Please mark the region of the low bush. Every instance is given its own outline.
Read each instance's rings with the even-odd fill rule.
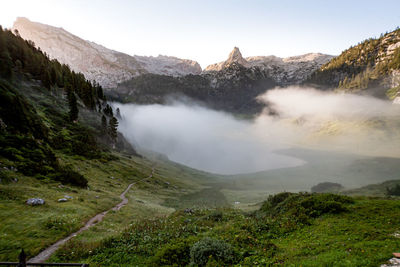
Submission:
[[[254,215],[258,220],[254,227],[254,231],[259,232],[267,232],[267,235],[273,238],[292,231],[301,226],[302,225],[309,225],[312,223],[312,219],[323,215],[324,214],[337,214],[348,210],[347,205],[354,202],[354,201],[351,197],[326,193],[322,194],[312,193],[289,193],[285,192],[270,197],[263,204],[259,211],[256,211]]]
[[[218,222],[223,221],[223,212],[219,210],[214,210],[216,211],[213,211],[209,214],[204,217],[207,221],[208,220],[215,222]]]
[[[168,244],[158,251],[155,255],[150,261],[150,265],[155,266],[174,266],[172,265],[179,266],[187,266],[190,262],[190,249],[193,243],[192,239],[185,239],[183,240],[177,240],[172,244]]]
[[[58,172],[54,174],[51,174],[51,178],[64,184],[68,184],[81,187],[83,188],[88,186],[88,180],[81,174],[73,170],[70,166],[65,166],[67,167],[60,167]]]
[[[386,192],[388,196],[400,196],[400,184],[397,184],[397,185],[391,188],[386,188]]]
[[[284,192],[273,196],[270,196],[267,201],[263,203],[260,211],[266,214],[274,216],[281,215],[286,213],[299,216],[301,213],[311,217],[317,217],[326,213],[339,213],[347,210],[345,205],[355,202],[351,197],[333,194],[301,193],[296,194]]]
[[[194,244],[190,250],[191,263],[200,266],[205,266],[211,258],[212,259],[218,262],[226,264],[232,264],[235,262],[236,254],[234,250],[231,245],[223,241],[212,238],[204,238]]]

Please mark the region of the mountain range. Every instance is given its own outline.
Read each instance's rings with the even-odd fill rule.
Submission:
[[[157,57],[132,56],[109,49],[93,42],[84,40],[70,33],[63,29],[31,21],[26,18],[18,17],[11,30],[17,30],[22,38],[33,41],[37,47],[62,63],[67,64],[74,70],[83,73],[87,78],[98,81],[103,87],[110,88],[115,87],[119,83],[141,75],[149,73],[176,77],[191,74],[197,75],[202,73],[202,69],[196,61],[161,55]],[[288,58],[281,58],[274,56],[258,56],[243,58],[238,48],[235,47],[226,61],[207,66],[203,72],[220,71],[226,68],[231,64],[235,62],[247,68],[260,68],[277,83],[283,85],[301,82],[322,65],[330,60],[333,56],[316,53],[312,53]]]
[[[161,74],[175,76],[180,76],[190,74],[198,74],[202,71],[200,65],[195,61],[160,55],[158,57],[132,56],[106,48],[96,43],[84,40],[70,33],[63,29],[31,21],[26,18],[19,17],[14,23],[12,30],[17,30],[20,36],[25,39],[33,41],[37,47],[48,54],[52,58],[56,59],[64,64],[68,64],[74,71],[83,73],[90,80],[95,80],[104,87],[115,87],[118,83],[139,75],[147,73]]]
[[[388,156],[366,157],[358,147],[350,153],[303,148],[281,149],[278,153],[304,160],[301,166],[225,176],[200,171],[168,160],[165,156],[149,151],[141,157],[118,130],[118,119],[127,114],[110,104],[109,99],[139,103],[163,103],[169,95],[187,96],[215,108],[237,113],[256,113],[261,106],[254,100],[256,96],[275,86],[311,84],[323,90],[369,94],[399,100],[400,47],[398,30],[364,42],[331,59],[328,55],[312,54],[289,58],[265,57],[243,58],[238,48],[234,48],[226,61],[211,65],[202,71],[196,62],[161,56],[154,58],[125,55],[83,40],[61,29],[39,24],[45,30],[35,44],[20,37],[28,33],[14,26],[14,33],[0,27],[0,141],[0,261],[31,258],[28,262],[83,262],[78,265],[115,266],[243,266],[268,265],[334,266],[346,264],[350,266],[380,266],[399,248],[400,180],[400,159]],[[206,149],[210,156],[219,151],[235,165],[241,162],[232,160],[230,151],[242,154],[245,147],[256,155],[260,143],[240,144],[244,136],[255,137],[247,128],[252,122],[245,120],[210,120],[214,134],[221,136],[219,140],[232,138],[234,150],[227,150],[215,143],[211,150],[204,143],[208,134],[203,120],[192,120],[190,116],[178,121],[191,132],[183,139],[179,128],[166,119],[175,113],[166,113],[165,120],[154,132],[145,132],[152,142],[159,142],[156,131],[178,136],[184,145],[191,139],[198,144],[190,155]],[[375,128],[391,137],[390,150],[397,151],[400,125],[398,113],[389,120],[379,117],[363,118],[345,125],[372,137],[371,142],[386,147],[380,135],[366,129]],[[353,187],[360,183],[367,186],[331,194],[332,187],[325,193],[305,193],[313,185],[327,185],[329,181],[342,182]],[[274,121],[256,128],[264,142],[281,142],[286,146],[292,146],[292,142],[286,142],[286,132],[275,131],[282,138],[274,139]],[[306,139],[317,139],[322,135],[334,135],[342,131],[341,118],[327,122],[322,131],[317,129]],[[303,103],[290,101],[289,110],[301,104],[313,108],[312,115],[316,114],[318,106],[330,102],[323,100]],[[285,119],[284,124],[302,125],[307,118]],[[350,143],[358,140],[358,135],[339,135]],[[340,110],[358,110],[353,105],[343,106],[333,102]],[[359,112],[367,114],[368,109],[377,108],[367,102]],[[104,94],[101,86],[91,79],[99,79],[102,85],[110,87]],[[286,127],[288,135],[296,135],[301,132]],[[270,159],[263,154],[260,158],[266,165]],[[153,125],[158,123],[149,117],[142,116]],[[145,124],[136,123],[133,127],[141,130]],[[89,77],[78,72],[80,67]],[[225,128],[234,130],[226,132],[219,130]],[[172,138],[167,138],[167,143],[174,143]],[[345,194],[364,196],[354,198]],[[40,47],[39,41],[49,45]],[[363,128],[361,123],[372,127]],[[207,112],[210,119],[213,112]]]
[[[270,88],[294,85],[311,85],[320,89],[372,95],[386,99],[391,99],[395,103],[400,102],[399,93],[400,89],[400,30],[389,32],[376,39],[370,38],[344,51],[337,57],[319,53],[314,53],[284,58],[273,56],[261,56],[243,57],[239,49],[235,46],[225,61],[209,65],[203,71],[196,61],[167,56],[149,57],[124,54],[104,47],[98,44],[84,40],[62,29],[31,21],[25,18],[18,18],[13,25],[13,32],[17,31],[22,38],[30,40],[50,57],[70,66],[72,70],[83,73],[89,80],[94,80],[107,89],[105,92],[111,99],[123,102],[131,102],[144,104],[165,103],[170,95],[182,95],[204,103],[213,108],[235,113],[248,113],[253,114],[261,111],[262,107],[256,100],[257,96]]]
[[[228,67],[234,62],[248,68],[258,68],[264,72],[274,80],[277,84],[284,85],[296,84],[301,82],[308,78],[308,76],[323,65],[331,60],[334,56],[318,53],[310,53],[302,55],[284,58],[277,57],[272,55],[270,56],[256,56],[243,58],[239,48],[235,47],[229,55],[227,60],[225,61],[210,65],[205,68],[204,72],[220,71]]]

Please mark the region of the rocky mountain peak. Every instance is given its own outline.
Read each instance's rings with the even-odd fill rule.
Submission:
[[[150,73],[173,76],[182,76],[190,74],[200,74],[202,70],[199,64],[195,61],[173,57],[163,56],[153,57],[130,55],[118,52],[89,41],[80,38],[68,32],[63,29],[44,24],[33,22],[26,18],[20,17],[14,23],[12,30],[17,30],[22,38],[32,41],[52,58],[56,59],[62,63],[67,64],[75,71],[83,73],[88,80],[95,80],[100,83],[103,87],[109,88],[118,86],[117,84],[142,74]]]
[[[225,61],[210,65],[205,68],[205,71],[219,71],[224,69],[228,67],[233,63],[236,63],[241,65],[245,67],[250,67],[250,66],[247,60],[243,58],[243,57],[238,47],[234,47],[234,48],[230,53],[227,60]]]
[[[240,64],[244,66],[248,66],[248,62],[243,58],[241,53],[238,47],[234,47],[234,48],[231,53],[230,53],[228,58],[225,62],[225,65],[228,65],[234,63],[234,62]]]
[[[272,78],[276,83],[282,86],[301,83],[303,81],[313,72],[333,58],[333,56],[317,53],[312,53],[296,56],[286,58],[282,58],[274,56],[255,56],[243,58],[243,57],[238,47],[234,47],[226,61],[221,62],[207,66],[204,70],[204,73],[226,70],[235,63],[246,68],[251,68],[260,70],[267,76]]]

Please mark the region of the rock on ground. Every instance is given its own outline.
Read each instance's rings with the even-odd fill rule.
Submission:
[[[43,199],[39,198],[31,198],[27,200],[26,203],[27,204],[33,206],[40,205],[44,205],[45,203],[45,201]]]

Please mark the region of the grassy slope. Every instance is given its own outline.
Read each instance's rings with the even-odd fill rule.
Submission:
[[[343,191],[342,193],[347,195],[354,196],[366,196],[383,197],[387,196],[387,188],[394,188],[395,186],[400,184],[400,180],[389,180],[391,181],[386,181],[382,183],[369,185],[359,188],[348,190]]]
[[[235,180],[215,181],[213,176],[153,156],[149,158],[129,157],[114,152],[115,159],[107,162],[102,159],[89,159],[73,155],[56,150],[61,165],[73,165],[75,170],[89,179],[89,190],[68,186],[61,187],[59,183],[49,179],[38,180],[9,170],[2,170],[9,178],[18,178],[18,182],[0,183],[0,260],[15,260],[20,248],[24,248],[30,256],[82,226],[86,220],[99,212],[110,208],[120,201],[118,197],[128,184],[146,178],[154,165],[156,170],[153,178],[139,182],[127,195],[130,201],[121,211],[109,213],[103,221],[67,244],[52,260],[58,261],[71,260],[99,262],[106,261],[141,264],[167,243],[173,244],[180,235],[210,235],[231,243],[244,253],[252,255],[243,258],[244,263],[252,265],[271,260],[277,263],[315,265],[326,263],[338,263],[342,259],[348,260],[348,265],[367,265],[383,262],[400,243],[389,235],[397,230],[399,205],[397,200],[358,199],[350,208],[350,213],[324,216],[315,220],[312,225],[302,227],[278,237],[271,241],[279,248],[272,256],[262,249],[272,240],[261,232],[248,233],[247,228],[252,218],[236,210],[226,209],[220,222],[213,210],[197,210],[195,215],[176,213],[167,219],[163,218],[153,221],[145,221],[169,215],[177,208],[195,207],[200,208],[227,206],[238,200],[242,202],[239,207],[249,209],[257,209],[251,203],[263,201],[269,193],[292,189],[307,190],[317,182],[326,181],[326,172],[333,179],[338,179],[349,184],[368,183],[397,178],[391,175],[398,172],[398,159],[357,157],[350,155],[336,154],[312,156],[306,151],[292,151],[293,156],[304,158],[310,163],[301,167],[270,171],[247,176],[231,177]],[[63,114],[67,111],[66,104],[56,92],[39,91],[29,84],[21,85],[21,90],[32,99],[38,113],[48,126],[52,126],[53,121],[47,117],[46,106],[55,107]],[[134,246],[147,248],[145,255],[133,249],[126,251],[126,243],[112,251],[105,244],[110,240],[118,239],[125,228],[137,230],[140,239]],[[29,207],[24,202],[31,197],[43,197],[47,204],[40,207]],[[81,122],[87,124],[99,118],[95,114],[81,108]],[[361,245],[368,248],[363,250],[371,254],[364,258],[346,249]],[[73,196],[74,200],[64,203],[56,202],[65,195]],[[0,167],[13,165],[2,158]],[[87,254],[91,251],[96,251],[96,259]],[[148,224],[157,226],[150,231],[146,228]],[[121,259],[109,257],[110,252]],[[160,245],[160,234],[165,239]],[[373,233],[373,238],[369,240],[369,233]],[[326,231],[327,226],[335,231]],[[327,244],[330,250],[324,249]],[[344,242],[341,247],[337,243]],[[381,229],[376,233],[375,228]]]
[[[400,239],[392,234],[400,230],[398,214],[400,211],[400,200],[371,199],[360,198],[351,207],[349,212],[338,215],[330,215],[317,219],[313,225],[298,230],[292,233],[285,238],[277,240],[276,245],[282,249],[277,258],[289,266],[375,266],[385,263],[387,259],[391,258],[391,253],[399,250],[400,244]]]
[[[189,251],[194,243],[206,237],[212,237],[223,241],[229,244],[235,253],[235,261],[228,263],[219,262],[209,257],[209,266],[235,265],[240,266],[264,266],[268,265],[291,266],[376,266],[385,262],[391,257],[391,253],[398,250],[400,245],[400,239],[393,234],[399,232],[400,219],[398,215],[400,211],[400,200],[357,198],[353,204],[346,204],[347,211],[335,214],[327,213],[316,219],[310,219],[307,224],[296,223],[296,217],[284,212],[278,219],[256,216],[231,209],[214,210],[200,209],[191,214],[182,212],[177,212],[165,219],[148,220],[134,223],[121,234],[104,242],[96,243],[89,247],[77,241],[72,242],[53,257],[54,260],[69,261],[83,261],[88,262],[93,266],[159,266],[163,262],[167,265],[187,265],[190,261]]]
[[[149,176],[153,167],[155,167],[153,178],[140,182],[132,188],[128,196],[131,202],[118,213],[111,212],[107,215],[104,222],[98,225],[82,237],[88,240],[99,240],[122,229],[134,220],[151,217],[164,216],[170,213],[175,209],[161,205],[167,198],[171,198],[203,188],[203,183],[215,179],[212,176],[168,161],[155,158],[149,159],[117,153],[101,152],[107,156],[91,159],[85,158],[65,149],[54,150],[58,159],[58,163],[63,166],[73,166],[74,170],[88,178],[89,189],[83,189],[78,187],[63,185],[45,176],[33,177],[25,176],[19,172],[12,171],[10,167],[16,164],[0,156],[1,177],[0,188],[0,260],[16,260],[20,249],[24,248],[28,256],[32,256],[59,239],[80,228],[89,218],[102,211],[109,209],[121,201],[118,197],[130,183],[140,180]],[[21,79],[11,85],[31,104],[41,121],[50,129],[50,136],[68,131],[63,127],[67,122],[58,114],[66,114],[69,110],[62,90],[46,90],[37,82],[25,79]],[[80,104],[80,123],[94,130],[100,119],[100,114],[89,111]],[[27,198],[38,197],[45,199],[46,205],[33,207],[25,205]],[[72,196],[72,200],[61,204],[57,200],[67,195]],[[65,134],[67,139],[72,137]]]
[[[0,243],[0,260],[15,260],[20,248],[24,248],[28,255],[34,255],[47,246],[64,236],[80,228],[91,217],[100,212],[108,209],[120,202],[119,195],[129,184],[147,177],[151,172],[151,167],[155,166],[155,173],[153,178],[140,182],[132,188],[128,195],[129,204],[118,212],[112,212],[106,216],[104,221],[79,237],[88,242],[102,239],[121,230],[133,221],[160,216],[164,216],[174,211],[174,209],[161,205],[166,199],[201,188],[203,182],[200,178],[210,179],[199,172],[196,177],[193,170],[161,162],[156,163],[147,159],[135,157],[130,158],[115,154],[119,159],[104,163],[97,160],[80,160],[70,156],[60,155],[63,162],[72,164],[76,170],[85,175],[89,181],[89,189],[83,189],[67,186],[62,186],[58,183],[53,181],[43,181],[39,182],[34,178],[22,176],[9,170],[10,177],[18,177],[18,183],[0,184],[0,233],[2,237]],[[32,197],[40,197],[46,200],[46,204],[42,206],[32,207],[26,205],[25,200]],[[74,199],[65,203],[56,202],[65,195],[71,195]]]

